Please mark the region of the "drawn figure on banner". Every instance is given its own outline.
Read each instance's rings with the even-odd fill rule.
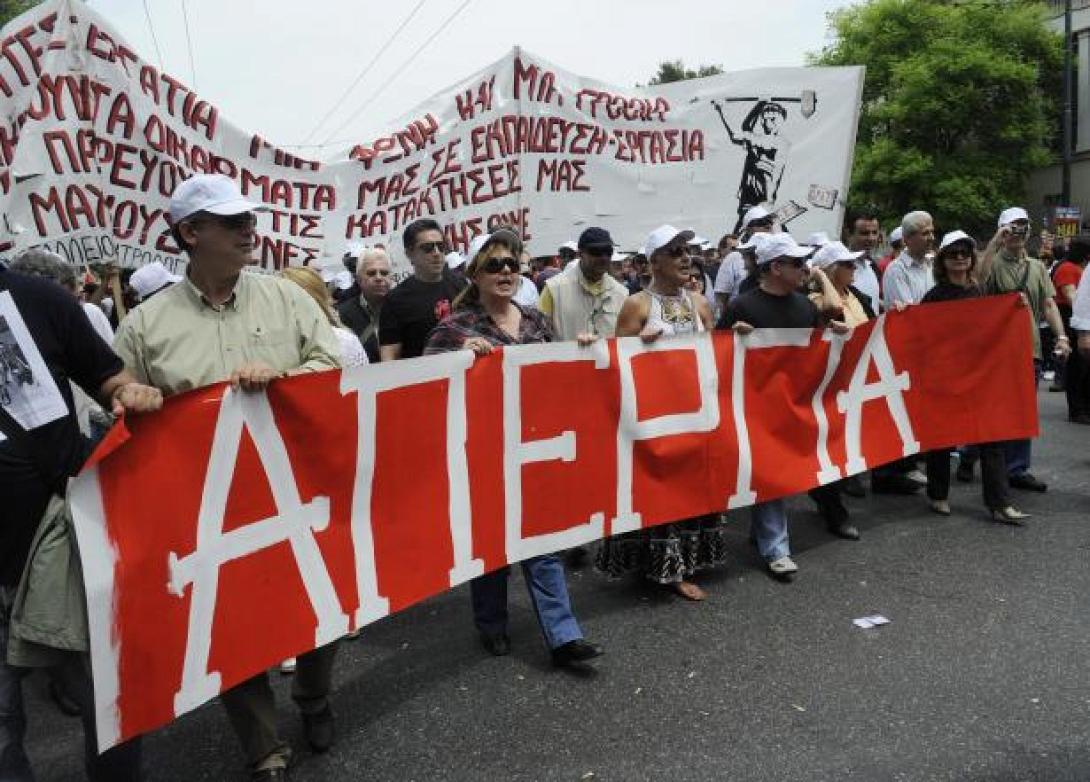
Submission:
[[[734,233],[740,232],[743,216],[752,207],[763,204],[775,205],[790,151],[791,141],[780,133],[788,118],[786,103],[799,103],[803,117],[807,119],[816,111],[816,92],[805,89],[798,98],[784,97],[731,97],[712,102],[732,143],[745,148],[746,156],[737,193],[738,202],[736,223]],[[740,131],[736,132],[728,120],[722,104],[737,102],[754,103],[741,123]]]
[[[0,296],[0,406],[25,429],[29,431],[66,415],[68,408],[37,346],[33,340],[10,294],[4,291]]]
[[[6,408],[12,406],[14,401],[23,395],[23,387],[33,385],[34,379],[33,373],[4,317],[0,316],[0,404]]]

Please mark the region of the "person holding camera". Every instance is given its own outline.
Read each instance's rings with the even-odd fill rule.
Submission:
[[[998,221],[998,230],[983,251],[982,265],[991,267],[990,277],[984,281],[985,293],[993,295],[1019,291],[1028,305],[1028,324],[1034,344],[1033,368],[1035,384],[1040,380],[1043,361],[1041,341],[1037,323],[1046,321],[1055,338],[1055,352],[1059,358],[1065,359],[1071,350],[1070,340],[1065,333],[1061,316],[1054,299],[1056,292],[1046,269],[1039,259],[1030,257],[1026,251],[1026,241],[1030,231],[1030,221],[1026,210],[1020,207],[1011,207],[1002,212]],[[1031,464],[1031,439],[1011,441],[1007,444],[1006,452],[1009,485],[1014,488],[1039,492],[1047,491],[1047,485],[1029,472]],[[962,480],[971,479],[971,462],[962,461],[958,477]]]

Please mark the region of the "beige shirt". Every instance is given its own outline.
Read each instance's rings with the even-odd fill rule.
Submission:
[[[296,370],[317,371],[340,367],[338,340],[316,302],[297,284],[275,277],[243,272],[230,299],[221,306],[212,305],[187,278],[132,310],[120,325],[112,347],[139,381],[156,387],[169,396],[228,379],[232,372],[246,363],[259,361],[278,371]]]
[[[842,298],[842,320],[848,327],[855,327],[868,321],[869,319],[862,305],[850,290]],[[821,292],[810,293],[809,298],[820,311],[824,308],[824,297]]]

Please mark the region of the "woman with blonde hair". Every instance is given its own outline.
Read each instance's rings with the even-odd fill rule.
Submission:
[[[339,342],[343,368],[348,368],[368,364],[369,360],[361,342],[353,332],[343,326],[335,309],[329,292],[319,273],[309,267],[290,267],[280,271],[279,275],[298,285],[316,301],[329,322]]]

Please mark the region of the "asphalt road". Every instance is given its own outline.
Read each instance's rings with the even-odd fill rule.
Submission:
[[[984,514],[978,486],[954,485],[951,519],[927,514],[923,497],[850,500],[864,538],[858,542],[839,541],[825,534],[809,501],[795,501],[791,534],[800,577],[790,586],[771,581],[748,545],[744,511],[733,534],[733,559],[725,571],[701,579],[711,598],[696,605],[644,584],[607,581],[591,570],[571,574],[573,602],[587,636],[607,648],[594,676],[576,677],[550,668],[520,580],[512,585],[512,656],[490,658],[477,646],[464,587],[382,621],[342,648],[333,705],[338,715],[339,743],[324,757],[307,752],[285,679],[276,673],[283,733],[297,750],[293,780],[596,780],[769,780],[951,780],[981,782],[1090,780],[1090,538],[1089,429],[1067,423],[1061,395],[1041,393],[1043,436],[1037,445],[1035,473],[1051,485],[1047,495],[1017,494],[1018,505],[1035,516],[1025,529],[991,524]],[[146,739],[147,778],[153,782],[245,779],[240,752],[220,706],[212,703]],[[42,780],[81,781],[78,720],[64,717],[43,697],[44,683],[36,677],[28,683],[31,757]],[[887,615],[892,624],[867,631],[852,626],[853,618],[875,613]]]

